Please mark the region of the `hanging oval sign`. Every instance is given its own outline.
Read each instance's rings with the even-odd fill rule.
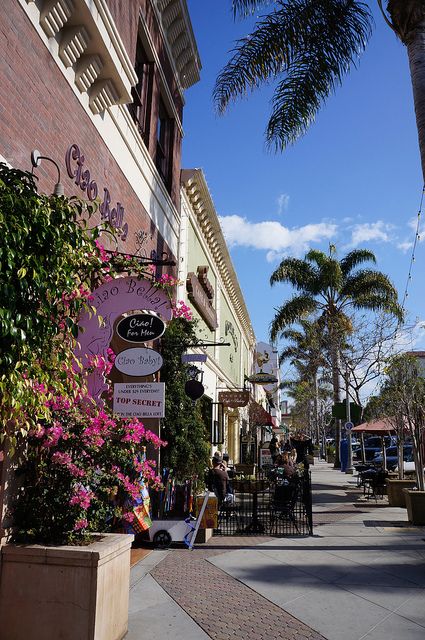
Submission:
[[[127,349],[117,354],[114,363],[116,368],[122,373],[129,376],[139,377],[140,376],[147,376],[155,373],[160,370],[163,364],[163,359],[161,355],[153,349],[142,347]]]
[[[141,343],[157,339],[165,333],[166,325],[159,317],[146,313],[140,313],[125,317],[117,324],[116,333],[123,339],[128,342],[137,343]]]

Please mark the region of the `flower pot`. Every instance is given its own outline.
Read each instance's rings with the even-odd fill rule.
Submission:
[[[416,525],[425,525],[425,491],[418,491],[407,489],[403,489],[405,496],[408,518],[409,522]]]
[[[396,479],[387,479],[386,481],[389,506],[402,507],[406,508],[405,496],[403,492],[403,488],[413,488],[416,484],[415,480],[402,479],[404,480]]]
[[[39,640],[120,640],[127,634],[130,566],[130,549],[133,536],[120,534],[102,534],[99,539],[86,546],[5,545],[1,550],[0,603],[1,636],[10,640],[20,640],[27,638]]]

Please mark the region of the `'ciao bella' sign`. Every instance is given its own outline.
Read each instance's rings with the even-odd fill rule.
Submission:
[[[70,178],[74,179],[75,184],[85,193],[90,201],[94,201],[98,196],[98,187],[96,181],[91,179],[91,175],[89,169],[83,169],[85,158],[77,144],[73,144],[68,149],[65,156],[65,162],[68,174]],[[122,241],[125,241],[128,235],[128,224],[124,222],[124,208],[119,201],[115,207],[110,208],[111,198],[108,188],[104,187],[104,191],[103,200],[99,208],[102,220],[110,222],[110,224],[120,231],[120,237]]]

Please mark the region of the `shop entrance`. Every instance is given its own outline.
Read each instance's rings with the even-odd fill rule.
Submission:
[[[231,536],[251,535],[260,536],[305,536],[313,534],[311,479],[309,471],[305,472],[289,481],[277,478],[271,481],[263,472],[249,478],[237,477],[232,481],[233,489],[233,498],[227,497],[219,509],[218,516],[218,526],[214,531],[214,535]]]

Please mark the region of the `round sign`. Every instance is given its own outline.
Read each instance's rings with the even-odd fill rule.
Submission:
[[[347,430],[351,430],[354,426],[355,425],[351,422],[347,422],[345,423],[345,427]]]
[[[196,380],[192,379],[186,382],[185,387],[185,392],[188,397],[195,401],[202,397],[204,393],[204,387],[201,382]]]
[[[123,339],[128,342],[137,343],[141,343],[157,339],[165,332],[166,327],[164,322],[158,317],[154,315],[146,313],[140,313],[124,317],[118,324],[116,328],[117,334]]]
[[[117,354],[114,362],[115,366],[120,372],[130,376],[138,377],[141,376],[147,376],[155,373],[160,370],[163,364],[163,359],[161,355],[153,349],[142,347],[133,348],[127,349]]]

